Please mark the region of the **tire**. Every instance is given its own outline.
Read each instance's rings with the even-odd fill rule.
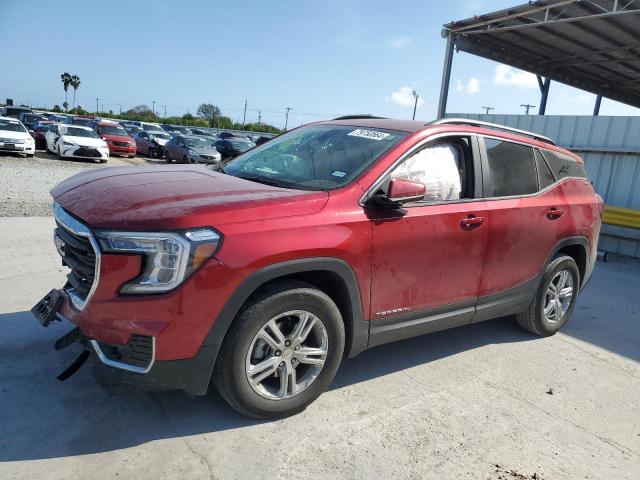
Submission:
[[[558,255],[546,267],[539,287],[532,302],[527,310],[516,315],[516,321],[522,328],[540,336],[548,336],[553,335],[563,327],[569,319],[574,308],[580,283],[579,269],[574,259],[566,255]],[[567,276],[564,286],[553,301],[555,293],[550,290],[562,280],[562,272],[566,272]],[[571,297],[567,299],[566,295],[569,284],[571,288]],[[549,314],[545,314],[545,307],[552,307]]]
[[[59,160],[64,160],[63,156],[61,154],[60,147],[58,144],[57,151],[57,156]]]
[[[167,163],[172,163],[172,161],[170,157],[169,153],[166,149],[165,151],[165,159]]]
[[[26,156],[29,158],[33,158],[34,156],[34,154],[27,154]]]
[[[182,163],[187,164],[191,163],[187,156],[185,155],[184,154],[182,161]]]
[[[153,150],[150,146],[148,149],[148,155],[146,155],[150,158],[154,158],[153,151]]]
[[[128,155],[128,158],[132,159],[135,158],[135,155]]]
[[[251,297],[228,331],[223,342],[214,368],[213,381],[220,395],[239,413],[252,418],[267,419],[285,417],[301,412],[325,390],[333,379],[343,356],[345,337],[344,324],[339,310],[333,301],[323,292],[304,282],[292,280],[272,284]],[[280,321],[282,335],[291,343],[282,343],[283,351],[273,349],[257,335]],[[249,370],[269,358],[275,362],[265,369],[274,372],[252,386],[249,380]],[[295,341],[295,329],[300,325],[313,325],[302,341]],[[322,358],[308,357],[302,351],[311,352],[311,347],[321,352],[325,362],[320,365],[310,364],[311,360],[317,364]],[[292,369],[296,372],[295,376],[286,375],[287,381],[279,374]],[[255,352],[265,352],[264,356],[254,359]],[[299,392],[290,387],[292,377]],[[302,317],[307,317],[307,324],[303,323]],[[257,369],[256,377],[263,370]],[[272,340],[278,336],[271,335]],[[303,361],[297,358],[308,358]]]

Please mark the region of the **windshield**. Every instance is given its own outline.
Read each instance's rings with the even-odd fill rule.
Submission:
[[[27,122],[36,122],[40,120],[44,120],[46,119],[44,116],[40,115],[25,115],[24,117],[24,121]]]
[[[39,124],[35,126],[34,130],[39,132],[48,131],[49,129],[49,125],[41,125]]]
[[[148,135],[150,140],[151,139],[157,138],[169,140],[171,137],[171,136],[165,133],[157,132],[150,132]]]
[[[292,188],[315,190],[331,190],[344,186],[353,180],[385,152],[409,134],[405,132],[349,126],[327,125],[311,125],[297,129],[273,139],[234,159],[224,167],[224,173],[265,183],[273,183]]]
[[[62,132],[60,132],[64,135],[78,137],[99,138],[97,134],[92,130],[74,127],[64,127],[66,128],[61,128]]]
[[[23,125],[19,122],[0,119],[0,131],[24,132],[26,132],[27,131]]]
[[[209,140],[204,139],[200,138],[185,138],[185,139],[187,146],[194,148],[206,148],[211,147],[211,141]]]
[[[239,151],[243,152],[253,147],[255,145],[254,144],[248,141],[244,140],[232,139],[228,139],[235,150],[239,150]]]
[[[123,128],[118,126],[100,126],[99,129],[99,133],[101,134],[119,136],[128,136],[128,135],[127,131]]]
[[[73,118],[71,122],[71,124],[76,125],[88,126],[93,120],[92,119],[84,118]]]
[[[143,124],[142,127],[145,131],[162,131],[162,129],[160,126],[151,124]]]

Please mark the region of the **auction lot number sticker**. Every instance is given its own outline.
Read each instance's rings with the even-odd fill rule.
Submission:
[[[388,133],[382,132],[374,130],[364,129],[356,129],[348,134],[349,136],[353,136],[365,138],[378,141],[383,140],[391,135]]]

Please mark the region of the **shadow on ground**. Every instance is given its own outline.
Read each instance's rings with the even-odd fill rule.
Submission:
[[[0,315],[0,325],[10,326],[10,337],[17,337],[15,343],[6,338],[0,345],[0,376],[3,380],[0,390],[0,409],[5,419],[0,425],[0,461],[15,461],[81,455],[122,449],[160,439],[194,435],[245,427],[261,423],[236,414],[212,388],[207,396],[190,398],[180,392],[141,392],[115,393],[97,385],[95,372],[103,370],[89,363],[78,373],[66,382],[58,382],[55,378],[73,359],[79,350],[74,346],[62,352],[52,351],[53,341],[67,330],[58,324],[42,331],[28,311]],[[355,358],[344,361],[331,387],[335,389],[383,376],[493,343],[507,343],[535,340],[532,336],[521,330],[506,318],[377,347]],[[19,333],[20,327],[24,327],[24,333]]]

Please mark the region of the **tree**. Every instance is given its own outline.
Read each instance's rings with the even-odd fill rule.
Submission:
[[[73,104],[75,108],[76,92],[76,91],[79,87],[81,83],[80,77],[76,75],[72,75],[70,78],[70,84],[73,88]]]
[[[213,104],[203,103],[198,107],[197,111],[197,115],[204,118],[208,120],[210,124],[210,126],[214,126],[218,117],[220,117],[221,112],[219,108]]]
[[[66,112],[67,110],[68,112],[68,106],[69,106],[67,101],[65,101],[64,103],[63,101],[63,106]]]
[[[151,109],[146,105],[142,104],[134,107],[125,112],[124,111],[124,116],[131,119],[141,121],[157,121],[158,119]]]
[[[65,104],[69,105],[68,104],[68,89],[71,83],[71,78],[72,78],[70,74],[66,72],[65,72],[60,75],[60,76],[63,86],[65,93]],[[65,107],[66,110],[69,107]]]
[[[52,111],[56,113],[58,113],[62,112],[62,110],[59,105],[55,104],[53,107]]]

